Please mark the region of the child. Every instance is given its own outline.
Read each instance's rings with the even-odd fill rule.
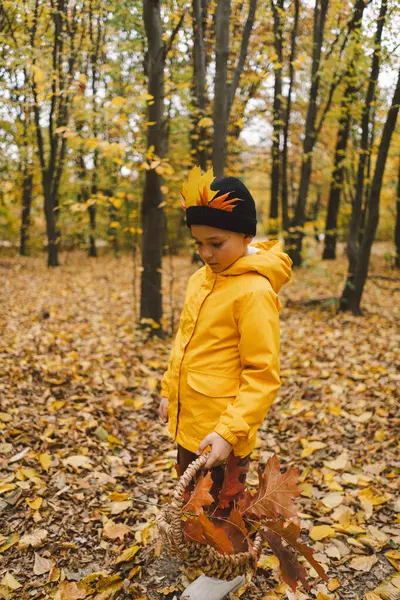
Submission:
[[[292,261],[282,250],[278,241],[250,245],[256,233],[256,210],[254,200],[246,186],[238,178],[230,177],[214,179],[211,169],[204,176],[196,166],[191,172],[188,183],[183,186],[182,195],[185,201],[186,222],[197,245],[199,254],[206,264],[190,277],[179,327],[161,387],[160,417],[168,423],[169,431],[178,444],[178,462],[181,472],[209,446],[212,450],[204,468],[212,470],[214,495],[222,483],[224,470],[220,467],[232,452],[241,466],[245,466],[256,441],[256,434],[280,386],[279,367],[279,311],[281,307],[277,294],[280,289],[290,278]]]

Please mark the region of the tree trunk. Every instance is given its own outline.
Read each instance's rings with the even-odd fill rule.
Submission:
[[[320,78],[319,72],[324,34],[325,23],[329,4],[329,0],[316,0],[314,14],[314,24],[311,79],[311,84],[305,129],[305,135],[303,145],[303,155],[298,196],[294,216],[290,223],[287,247],[288,252],[293,261],[294,266],[301,266],[301,261],[302,241],[304,234],[305,211],[312,168],[312,154],[317,136],[316,121],[317,113]]]
[[[28,256],[28,244],[29,234],[30,218],[32,198],[33,180],[33,174],[28,172],[28,167],[25,166],[23,179],[22,202],[21,222],[20,239],[20,256]]]
[[[399,158],[399,165],[397,187],[396,210],[396,220],[394,240],[395,242],[395,267],[400,269],[400,156]]]
[[[213,149],[212,159],[213,163],[214,173],[216,177],[223,177],[226,159],[226,147],[227,125],[228,114],[227,113],[227,66],[229,55],[229,26],[230,20],[231,0],[218,0],[215,16],[215,53],[216,57],[215,62],[214,99],[213,118],[214,126]]]
[[[357,93],[358,81],[356,81],[356,69],[357,59],[359,54],[358,47],[361,30],[363,12],[366,5],[364,0],[357,0],[354,9],[354,14],[349,26],[349,30],[356,49],[347,69],[344,76],[347,83],[342,99],[340,112],[339,127],[337,136],[328,205],[327,215],[325,229],[325,242],[323,255],[323,259],[336,259],[337,230],[337,220],[339,212],[340,200],[344,177],[344,164],[349,136],[350,131],[351,119],[350,112]]]
[[[399,69],[396,87],[391,106],[388,112],[381,139],[367,206],[367,216],[364,235],[363,242],[360,248],[357,266],[354,279],[354,284],[351,288],[345,287],[347,303],[347,308],[351,310],[355,315],[361,314],[360,303],[368,272],[369,261],[372,247],[379,221],[380,196],[384,172],[391,139],[395,126],[399,110],[400,102],[400,71]]]
[[[274,69],[274,75],[275,79],[274,86],[273,114],[272,153],[271,188],[270,211],[269,217],[272,222],[269,228],[269,233],[275,236],[278,230],[277,223],[279,214],[280,171],[281,167],[280,140],[282,125],[282,117],[281,113],[282,103],[282,74],[283,58],[282,54],[283,42],[283,24],[281,19],[284,6],[283,0],[277,0],[276,6],[273,0],[271,0],[271,4],[273,15],[274,45],[278,63]]]
[[[294,21],[291,36],[291,48],[289,60],[289,87],[286,102],[286,106],[283,130],[282,168],[282,227],[284,231],[287,231],[289,224],[288,196],[288,145],[291,109],[292,92],[294,80],[294,63],[296,52],[296,45],[298,32],[299,12],[299,6],[300,0],[295,0],[294,4],[295,8]]]
[[[49,178],[44,183],[44,210],[46,222],[46,229],[48,245],[47,252],[48,258],[47,263],[49,267],[55,267],[59,266],[58,253],[59,236],[57,229],[57,215],[56,211],[57,205],[57,201],[55,195],[51,192]]]
[[[106,34],[105,30],[106,26],[99,17],[95,20],[95,12],[92,4],[92,0],[89,1],[89,35],[91,44],[90,53],[91,83],[92,121],[92,136],[97,139],[98,131],[98,114],[96,101],[99,77],[99,70],[101,63],[101,47]],[[97,258],[96,240],[95,236],[96,228],[96,205],[94,202],[88,208],[90,228],[88,253],[91,258]],[[93,155],[93,168],[91,184],[91,196],[95,197],[97,193],[98,187],[97,183],[98,179],[98,160],[99,156],[98,149],[95,147]],[[96,29],[93,27],[96,23]]]
[[[344,174],[344,164],[345,156],[350,130],[350,106],[348,102],[351,96],[348,88],[346,87],[345,96],[342,102],[341,110],[342,114],[339,123],[334,159],[334,163],[328,203],[328,208],[325,227],[325,242],[324,246],[323,259],[336,259],[337,230],[337,220],[339,212],[341,189],[343,184]]]
[[[59,233],[57,229],[57,219],[59,204],[58,198],[61,178],[63,171],[67,148],[66,139],[58,130],[68,126],[73,94],[66,93],[75,77],[78,57],[81,47],[83,37],[76,34],[81,30],[78,26],[79,12],[69,10],[68,3],[60,1],[51,3],[51,22],[46,15],[46,24],[53,22],[53,40],[51,60],[52,67],[51,74],[51,95],[50,108],[44,107],[39,99],[38,88],[35,76],[31,76],[31,86],[33,97],[33,108],[39,158],[41,171],[44,202],[44,209],[48,242],[48,266],[54,267],[59,265],[58,258],[58,251]],[[36,1],[30,31],[30,48],[34,64],[38,49],[43,49],[36,45],[38,29],[40,3]],[[48,125],[42,130],[41,117],[45,111],[48,118]],[[44,132],[48,137],[48,153],[44,139]],[[62,65],[67,67],[66,73]]]
[[[96,258],[97,256],[96,240],[95,236],[96,228],[96,203],[89,205],[88,210],[90,223],[89,246],[89,257]],[[91,185],[91,196],[94,197],[96,196],[98,189],[97,183],[98,173],[98,152],[96,148],[93,157],[93,169]],[[97,135],[97,128],[95,128],[96,133]]]
[[[212,159],[215,177],[223,177],[225,168],[228,126],[230,115],[236,92],[245,63],[247,55],[250,37],[255,18],[257,0],[250,0],[247,20],[243,30],[241,47],[237,63],[233,72],[232,81],[228,87],[227,81],[229,50],[229,26],[231,6],[231,0],[218,0],[215,16],[215,53],[216,57],[215,64],[214,104],[213,113],[214,130]]]
[[[96,228],[96,208],[95,204],[88,207],[90,223],[89,246],[89,257],[93,258],[97,258],[97,251],[95,234]]]
[[[162,259],[162,245],[165,221],[161,188],[161,176],[153,169],[145,172],[145,181],[142,205],[142,227],[143,231],[142,252],[141,311],[141,319],[151,319],[160,327],[162,315],[161,277]],[[160,5],[160,0],[143,0],[143,11],[148,47],[148,93],[154,97],[154,103],[148,105],[148,121],[156,124],[148,128],[147,139],[147,147],[154,146],[154,154],[162,158],[164,154],[164,76],[165,56]]]
[[[205,90],[206,74],[206,55],[204,37],[204,21],[202,0],[193,0],[192,6],[193,30],[193,78],[194,100],[196,108],[193,117],[193,133],[199,137],[193,139],[192,149],[196,151],[195,158],[196,162],[204,172],[207,168],[207,135],[206,133],[207,129],[203,127],[199,128],[197,124],[206,114],[206,94]]]
[[[347,253],[349,264],[347,277],[344,289],[342,293],[340,304],[341,310],[353,309],[350,306],[351,298],[354,298],[355,280],[360,249],[359,240],[359,235],[362,213],[362,204],[364,188],[365,170],[367,155],[370,150],[370,138],[369,134],[371,105],[375,96],[380,67],[380,61],[382,34],[386,16],[387,8],[387,0],[382,0],[374,40],[374,49],[371,66],[371,71],[368,83],[365,102],[363,107],[361,123],[361,138],[359,152],[359,160],[357,172],[354,199],[352,203],[352,207],[347,244]]]

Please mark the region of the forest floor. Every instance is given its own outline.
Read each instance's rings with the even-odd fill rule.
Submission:
[[[130,598],[151,600],[179,598],[180,591],[200,573],[172,561],[162,550],[154,520],[160,505],[165,504],[176,483],[174,446],[157,416],[159,382],[167,361],[171,341],[146,338],[135,326],[132,260],[128,257],[88,260],[81,254],[69,254],[59,269],[47,270],[43,258],[0,258],[0,599],[53,598],[57,600]],[[281,345],[282,388],[258,437],[248,484],[257,483],[256,466],[276,452],[284,467],[299,466],[302,493],[298,505],[303,533],[330,578],[326,584],[310,569],[311,591],[290,592],[288,587],[279,583],[276,561],[264,550],[257,573],[231,598],[276,600],[281,599],[393,600],[400,597],[400,527],[398,395],[400,376],[397,370],[400,349],[398,282],[382,279],[368,279],[363,300],[364,317],[336,313],[334,300],[315,305],[301,304],[305,300],[338,296],[342,290],[347,263],[343,255],[334,261],[319,261],[312,246],[308,249],[306,267],[296,270],[290,283],[282,290]],[[171,324],[172,296],[176,324],[188,275],[195,270],[186,257],[165,264],[165,302],[166,326]],[[388,266],[386,245],[375,245],[370,273],[399,278],[399,274]]]

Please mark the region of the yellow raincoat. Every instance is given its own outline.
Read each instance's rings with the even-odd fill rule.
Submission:
[[[235,456],[247,456],[254,447],[257,433],[280,386],[279,349],[279,313],[281,305],[276,292],[290,279],[292,260],[283,251],[278,241],[253,244],[249,249],[252,253],[241,258],[222,273],[214,273],[207,265],[194,273],[189,280],[178,332],[173,345],[168,367],[161,384],[162,395],[168,397],[168,429],[177,443],[194,453],[205,436],[214,431],[232,444]]]

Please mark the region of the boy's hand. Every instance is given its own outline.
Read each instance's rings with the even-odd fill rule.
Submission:
[[[204,469],[210,469],[223,463],[224,463],[229,456],[232,450],[232,445],[228,442],[221,436],[215,432],[213,432],[205,437],[200,444],[197,451],[197,454],[200,455],[207,446],[211,446],[212,449],[209,457],[207,462],[204,467]]]
[[[159,417],[165,422],[169,421],[168,420],[168,398],[164,397],[162,397],[160,401],[160,403],[158,411]]]

